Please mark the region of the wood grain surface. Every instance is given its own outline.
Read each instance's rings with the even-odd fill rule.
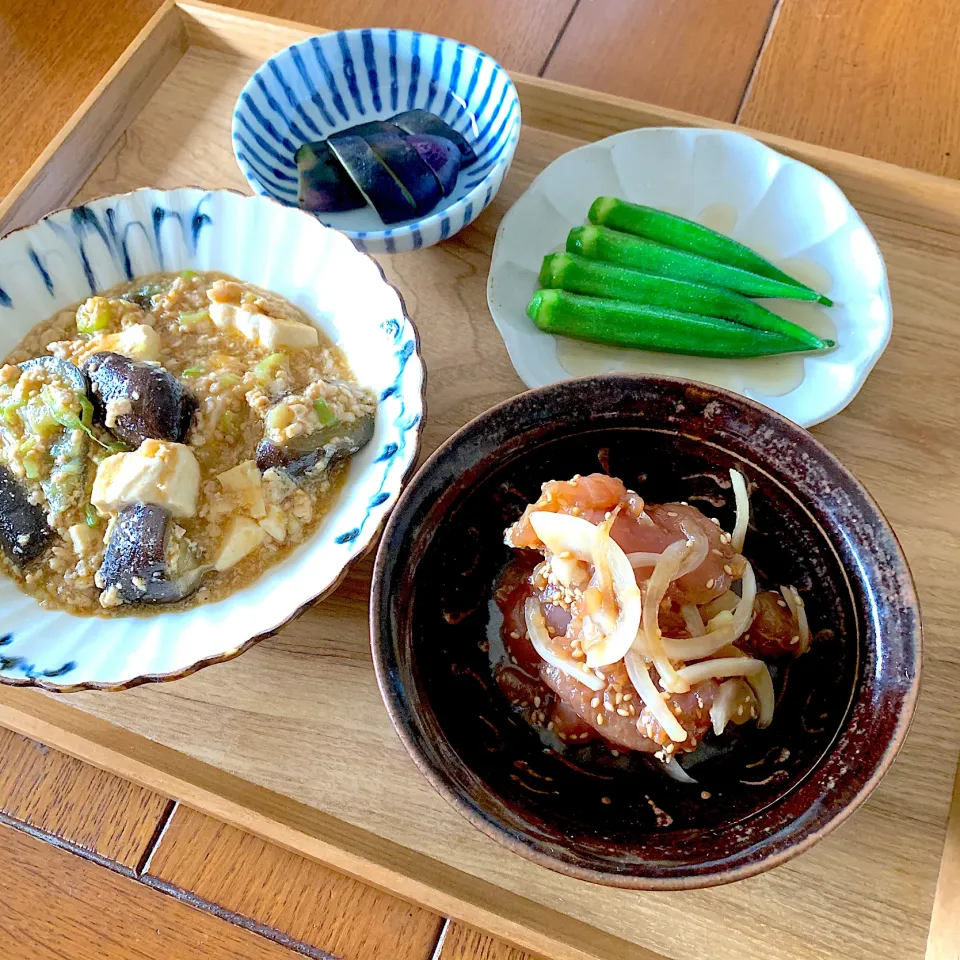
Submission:
[[[926,960],[960,960],[960,766],[958,766],[937,888],[936,897],[932,914],[926,956]]]
[[[777,0],[583,0],[577,7],[543,75],[548,78],[727,121],[735,119],[774,10]]]
[[[166,798],[7,730],[0,729],[0,811],[12,818],[133,870],[137,868],[150,849],[169,806]]]
[[[8,826],[0,825],[0,894],[4,908],[0,912],[0,949],[5,960],[197,960],[291,960],[294,955],[285,947],[176,900],[160,892]]]
[[[441,950],[436,960],[542,960],[533,954],[527,953],[502,941],[462,924],[451,922],[444,932]]]
[[[751,88],[738,120],[746,125],[949,176],[960,177],[960,112],[956,107],[960,94],[960,58],[956,57],[960,35],[960,6],[951,0],[784,0],[757,69]]]
[[[952,716],[960,668],[949,628],[960,614],[950,575],[960,536],[960,518],[942,507],[960,494],[960,480],[940,439],[950,432],[955,401],[951,344],[960,320],[960,282],[951,266],[960,252],[957,187],[828,156],[825,162],[849,172],[844,187],[866,216],[886,255],[899,320],[897,336],[854,405],[817,432],[863,478],[899,531],[916,572],[927,617],[925,689],[910,740],[893,770],[867,806],[846,826],[807,855],[773,873],[724,888],[666,896],[606,890],[553,875],[507,853],[469,827],[427,787],[392,734],[370,669],[365,604],[369,567],[358,566],[334,597],[240,659],[168,686],[139,689],[115,698],[79,694],[69,701],[128,729],[157,739],[433,859],[550,907],[641,947],[677,957],[878,957],[902,960],[923,955],[960,735]],[[425,446],[429,450],[461,422],[521,388],[487,312],[484,290],[487,260],[498,220],[539,169],[577,141],[528,126],[502,193],[474,226],[444,245],[386,261],[388,275],[402,290],[421,332],[430,378]],[[186,56],[84,189],[85,195],[110,192],[145,182],[172,185],[187,180],[225,186],[243,186],[229,151],[229,108],[251,65],[194,50]],[[561,116],[563,129],[598,123],[547,84],[540,88],[539,116]],[[926,208],[910,210],[902,196],[926,191],[939,229],[929,229]],[[379,771],[376,781],[356,777],[358,759],[367,758]],[[358,706],[349,719],[323,707],[346,699]],[[631,108],[621,102],[610,108],[629,121]]]
[[[443,922],[439,915],[407,903],[185,807],[179,805],[152,856],[147,873],[152,877],[277,931],[284,936],[347,960],[431,960]]]

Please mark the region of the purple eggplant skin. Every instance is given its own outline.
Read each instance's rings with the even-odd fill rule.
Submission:
[[[410,193],[397,177],[375,152],[366,140],[359,136],[334,136],[328,142],[332,150],[362,194],[374,208],[385,224],[390,224],[413,218],[417,215],[417,205]]]
[[[52,534],[46,522],[45,512],[41,507],[30,502],[28,493],[11,471],[0,464],[0,548],[15,567],[21,570],[43,553],[49,544]]]
[[[375,419],[373,414],[361,417],[350,425],[339,424],[296,438],[288,444],[280,445],[266,439],[261,440],[256,451],[257,466],[262,472],[272,468],[282,469],[293,479],[300,479],[311,471],[318,471],[341,459],[355,454],[372,439],[375,428]]]
[[[331,136],[358,136],[368,140],[373,136],[405,136],[405,131],[391,121],[373,120],[356,125],[337,132]]]
[[[432,211],[444,196],[439,179],[414,146],[408,143],[406,137],[372,135],[364,138],[372,149],[410,193],[416,203],[418,215],[424,215]]]
[[[366,201],[325,141],[302,144],[295,153],[299,179],[298,207],[311,212],[342,212],[360,208],[366,205]]]
[[[59,378],[69,385],[79,395],[87,396],[88,390],[88,385],[84,376],[80,369],[68,361],[52,356],[42,356],[21,362],[18,366],[23,371],[27,372],[34,369],[43,368],[49,374]]]
[[[171,514],[162,507],[138,503],[127,506],[119,514],[112,530],[98,577],[104,588],[115,587],[121,599],[126,603],[169,603],[184,599],[196,591],[209,567],[196,567],[176,578],[169,578],[166,563],[166,541],[170,531]]]
[[[460,134],[438,116],[423,109],[415,109],[398,114],[390,119],[394,123],[410,134],[424,134],[448,139],[458,147],[462,158],[462,165],[466,166],[476,161],[477,156],[469,142]]]
[[[455,189],[461,165],[461,155],[455,144],[446,138],[423,134],[407,136],[407,142],[413,147],[432,170],[440,184],[444,196],[449,196]]]
[[[185,442],[197,404],[195,398],[176,378],[162,367],[132,360],[122,355],[110,352],[92,354],[81,367],[88,378],[96,422],[105,426],[107,404],[112,400],[130,400],[131,411],[114,417],[114,425],[109,428],[118,438],[135,448],[146,438],[177,442]]]

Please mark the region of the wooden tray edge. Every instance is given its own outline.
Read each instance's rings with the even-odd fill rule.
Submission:
[[[626,941],[358,827],[93,716],[38,691],[0,688],[0,725],[193,808],[208,815],[394,895],[507,940],[526,950],[565,960],[664,960],[663,956]]]

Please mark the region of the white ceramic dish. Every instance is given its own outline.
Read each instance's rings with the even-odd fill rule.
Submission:
[[[185,675],[208,664],[231,658],[279,627],[337,584],[350,563],[370,547],[416,461],[423,416],[424,372],[416,333],[397,291],[387,283],[375,261],[357,251],[348,238],[305,214],[261,197],[188,188],[164,192],[146,189],[59,211],[0,240],[0,357],[6,355],[34,326],[58,310],[126,279],[159,271],[220,270],[274,291],[300,306],[345,353],[359,381],[375,390],[379,399],[374,439],[353,459],[339,500],[312,536],[252,584],[221,601],[174,613],[155,608],[148,616],[82,617],[44,608],[0,574],[0,681],[57,689],[114,688]]]
[[[519,376],[531,388],[576,376],[618,372],[675,375],[724,387],[761,402],[803,426],[812,426],[838,413],[853,399],[891,338],[892,312],[885,267],[878,247],[864,223],[836,185],[822,173],[737,132],[690,128],[647,128],[622,133],[568,152],[546,167],[505,216],[497,234],[488,281],[488,304]],[[599,195],[611,195],[670,211],[729,234],[835,300],[832,308],[789,301],[763,301],[767,307],[838,343],[827,353],[730,361],[662,354],[585,344],[541,332],[525,315],[544,254],[562,249],[569,229],[584,222],[589,205]]]

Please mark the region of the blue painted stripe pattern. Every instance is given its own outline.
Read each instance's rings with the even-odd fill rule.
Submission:
[[[365,120],[389,118],[399,111],[418,108],[434,111],[470,141],[479,159],[462,170],[454,192],[428,215],[385,229],[372,227],[370,209],[318,217],[351,237],[360,249],[371,252],[403,252],[427,246],[452,236],[490,204],[510,165],[520,132],[520,105],[515,88],[504,70],[491,58],[468,44],[415,31],[365,28],[312,37],[290,47],[268,60],[247,83],[234,110],[232,138],[237,162],[254,191],[289,205],[297,205],[297,176],[292,154],[301,143],[322,138]]]

